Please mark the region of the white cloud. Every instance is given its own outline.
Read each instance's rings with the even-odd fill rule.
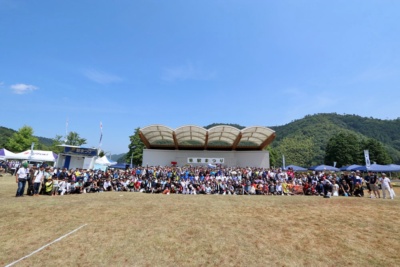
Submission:
[[[198,67],[194,66],[190,63],[185,65],[165,69],[163,75],[162,74],[162,79],[166,81],[174,81],[195,80],[210,80],[216,77],[216,72],[211,72],[205,71]]]
[[[85,69],[87,70],[83,70],[83,74],[89,79],[97,83],[101,84],[105,84],[121,82],[123,80],[121,77],[111,74],[103,72],[90,69]]]
[[[39,88],[33,85],[23,84],[15,84],[10,86],[10,88],[15,92],[13,93],[20,94],[24,94],[38,89]]]

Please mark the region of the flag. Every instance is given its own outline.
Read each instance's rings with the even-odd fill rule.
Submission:
[[[283,154],[282,157],[283,169],[285,169],[285,157]]]
[[[99,147],[102,145],[102,135],[103,135],[102,131],[103,127],[102,126],[102,122],[100,122],[100,134]]]
[[[366,168],[369,169],[371,164],[370,165],[369,150],[364,150],[364,154],[365,158]]]
[[[34,144],[36,143],[32,142],[31,147],[31,152],[29,158],[30,160],[32,158],[33,154]]]

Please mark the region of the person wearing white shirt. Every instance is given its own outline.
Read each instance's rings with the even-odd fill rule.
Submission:
[[[61,180],[59,183],[59,187],[58,189],[60,193],[60,195],[64,195],[67,190],[67,184],[65,180]]]
[[[113,191],[112,186],[112,185],[111,181],[107,180],[105,180],[103,185],[104,191]]]
[[[332,196],[339,196],[339,185],[337,184],[335,179],[333,179],[332,184],[333,182],[332,187]]]
[[[16,193],[16,197],[23,197],[24,190],[28,175],[29,172],[28,165],[27,163],[23,163],[21,167],[22,168],[19,168],[15,176],[16,176],[16,183],[18,184],[18,188]]]
[[[387,198],[386,197],[386,191],[390,192],[389,193],[390,198],[393,199],[392,188],[392,184],[391,186],[390,180],[386,175],[385,173],[382,173],[381,183],[382,187],[383,199]]]
[[[34,174],[33,187],[34,185],[34,196],[39,196],[39,190],[40,186],[43,182],[44,176],[44,167],[42,164],[39,169],[40,170],[36,170]]]

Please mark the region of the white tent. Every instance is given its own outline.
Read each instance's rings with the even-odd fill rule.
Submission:
[[[3,160],[15,158],[15,156],[16,154],[4,148],[2,149],[0,149],[0,160]]]
[[[27,150],[23,152],[17,153],[12,157],[9,158],[16,159],[25,160],[34,161],[53,162],[57,160],[58,156],[58,155],[51,151],[35,150],[34,149],[32,154],[31,151],[32,150]]]
[[[98,158],[95,160],[95,164],[107,166],[110,166],[116,164],[116,162],[113,162],[109,161],[107,157],[105,156]]]

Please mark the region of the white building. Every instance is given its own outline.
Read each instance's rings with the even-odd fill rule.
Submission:
[[[85,148],[76,146],[62,145],[64,147],[64,151],[58,155],[58,158],[56,162],[55,167],[71,169],[77,169],[75,168],[84,169],[93,169],[98,153],[98,149],[89,148]]]
[[[190,125],[180,127],[175,130],[163,125],[150,125],[139,130],[140,137],[147,149],[143,149],[143,165],[155,166],[160,165],[162,166],[174,164],[180,166],[188,164],[194,165],[219,164],[230,167],[241,166],[270,168],[269,153],[265,148],[275,139],[275,131],[266,127],[258,126],[248,127],[241,130],[231,126],[223,125],[217,126],[207,129],[198,126]]]

